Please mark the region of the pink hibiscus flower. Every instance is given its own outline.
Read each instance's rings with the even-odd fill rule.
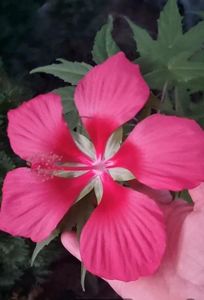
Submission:
[[[163,259],[159,268],[153,275],[130,282],[125,282],[114,280],[107,280],[111,287],[124,299],[141,300],[186,300],[188,299],[203,300],[204,290],[204,241],[203,236],[204,214],[204,183],[190,192],[194,202],[194,206],[188,204],[182,200],[178,200],[174,201],[169,204],[159,204],[161,209],[164,213],[164,217],[167,230],[167,245]],[[63,244],[68,251],[81,260],[78,241],[73,233],[63,232],[61,239]],[[153,192],[146,187],[142,191],[157,198],[160,198],[161,192]],[[168,202],[169,198],[167,194],[162,193],[164,198]],[[142,190],[142,186],[139,187]]]
[[[31,168],[19,168],[8,173],[5,179],[3,189],[3,200],[0,215],[0,228],[14,235],[28,237],[37,242],[46,238],[56,227],[87,185],[99,187],[98,204],[83,228],[80,237],[80,251],[85,267],[93,273],[108,279],[117,279],[127,281],[134,280],[141,276],[145,276],[154,273],[159,265],[165,250],[165,231],[162,212],[156,203],[146,195],[126,187],[116,182],[128,170],[141,182],[155,189],[179,190],[196,186],[204,179],[204,163],[203,159],[204,147],[203,131],[193,120],[156,114],[151,116],[139,123],[117,151],[112,138],[112,134],[139,111],[147,101],[149,94],[149,88],[141,76],[138,66],[128,61],[123,53],[119,53],[94,68],[78,83],[75,94],[75,103],[84,126],[92,142],[80,135],[74,140],[63,119],[61,100],[57,95],[51,94],[36,97],[18,108],[9,112],[9,120],[8,133],[13,151],[30,164]]]

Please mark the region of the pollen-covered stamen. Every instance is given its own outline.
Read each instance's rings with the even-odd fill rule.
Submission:
[[[33,156],[28,160],[28,164],[31,166],[31,170],[32,170],[35,172],[45,180],[47,180],[54,177],[54,171],[59,168],[58,165],[62,160],[62,156],[57,155],[51,152],[47,154],[38,154],[34,156]]]
[[[77,177],[83,174],[84,174],[91,169],[91,167],[87,165],[75,162],[64,162],[62,157],[57,155],[53,153],[48,153],[50,154],[41,154],[36,155],[30,159],[28,163],[31,167],[31,169],[35,172],[45,180],[52,179],[50,178],[57,177],[70,178]]]

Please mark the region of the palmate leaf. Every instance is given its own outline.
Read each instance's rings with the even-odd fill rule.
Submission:
[[[165,45],[169,48],[173,48],[174,46],[182,36],[182,18],[179,12],[176,1],[174,0],[169,0],[166,4],[163,10],[160,14],[160,16],[158,20],[158,42]]]
[[[191,89],[189,90],[193,93],[200,91],[203,91],[204,89],[204,76],[190,80],[187,82],[182,82],[182,86],[186,88]]]
[[[138,51],[141,56],[135,62],[141,64],[141,68],[144,76],[151,88],[161,90],[167,81],[169,87],[184,85],[187,87],[189,82],[189,88],[193,91],[204,90],[204,85],[201,84],[204,74],[203,64],[204,60],[203,52],[201,50],[204,43],[204,21],[202,21],[185,33],[182,30],[182,18],[179,12],[176,0],[168,0],[161,13],[158,22],[158,36],[155,41],[147,32],[147,31],[137,26],[129,20],[128,21],[133,33],[133,38],[136,42]],[[196,83],[198,79],[199,84]]]
[[[174,75],[173,77],[178,81],[182,81],[187,82],[194,79],[204,75],[204,62],[194,61],[188,59],[190,51],[186,51],[179,53],[170,59],[168,65],[168,70]]]
[[[99,31],[97,33],[94,42],[93,50],[92,51],[92,55],[94,62],[98,64],[101,63],[108,58],[108,57],[113,55],[120,51],[120,50],[116,43],[113,39],[112,35],[113,25],[113,20],[112,16],[109,16],[107,24],[103,25]]]
[[[190,51],[191,55],[193,55],[193,53],[201,49],[201,48],[204,44],[204,21],[202,21],[197,24],[197,25],[193,27],[183,35],[182,39],[180,42],[180,46],[181,46],[183,50],[187,50]]]
[[[148,32],[144,29],[140,27],[135,24],[130,20],[127,17],[126,19],[127,21],[132,30],[133,33],[133,37],[136,42],[137,46],[137,49],[140,54],[140,56],[144,56],[148,57],[150,55],[151,57],[155,57],[156,54],[154,50],[156,42],[154,41]]]
[[[64,116],[65,114],[65,119],[70,129],[73,130],[78,126],[79,122],[79,116],[77,110],[75,106],[74,99],[74,93],[75,87],[73,86],[68,86],[64,87],[53,90],[53,92],[61,96],[63,108]]]
[[[76,85],[81,78],[92,68],[92,66],[83,62],[71,62],[64,59],[59,58],[59,59],[55,60],[59,63],[55,63],[50,65],[39,67],[34,69],[30,72],[31,74],[39,72],[41,72],[53,75],[61,79],[66,82],[71,84]]]
[[[177,61],[173,64],[172,65],[171,72],[174,73],[174,77],[179,81],[182,81],[187,82],[200,77],[203,76],[204,76],[204,63],[196,62],[192,62],[188,60],[184,61]]]
[[[64,87],[53,90],[53,92],[61,96],[63,107],[64,110],[63,110],[65,114],[69,112],[74,111],[76,110],[74,102],[74,93],[75,87],[73,86],[66,86],[68,87]]]
[[[77,128],[79,124],[80,121],[79,116],[77,110],[72,110],[74,111],[71,111],[65,114],[65,119],[70,129],[73,130]]]
[[[152,89],[161,90],[163,90],[162,89],[166,82],[171,82],[173,78],[172,79],[172,75],[169,71],[166,66],[161,66],[155,67],[155,69],[145,74],[144,77],[147,82]]]

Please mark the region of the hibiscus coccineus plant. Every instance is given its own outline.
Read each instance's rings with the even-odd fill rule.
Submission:
[[[81,79],[76,88],[74,98],[78,112],[88,137],[77,132],[71,133],[63,118],[63,111],[60,97],[53,93],[38,96],[8,112],[8,134],[13,151],[27,162],[29,167],[18,168],[8,173],[4,181],[3,190],[3,198],[0,215],[0,229],[16,236],[28,237],[38,243],[48,238],[56,228],[63,230],[69,217],[69,211],[75,203],[84,201],[84,196],[91,193],[93,208],[83,225],[79,237],[81,258],[86,269],[92,273],[107,279],[116,279],[124,281],[132,281],[155,272],[160,265],[166,248],[166,232],[163,214],[157,202],[145,192],[145,188],[176,191],[195,187],[204,181],[204,132],[194,120],[156,113],[139,122],[125,140],[121,138],[121,127],[136,115],[147,102],[150,92],[148,87],[140,73],[139,67],[128,60],[123,53],[119,52],[92,69]],[[128,186],[128,180],[134,180]],[[92,190],[96,191],[93,197]]]

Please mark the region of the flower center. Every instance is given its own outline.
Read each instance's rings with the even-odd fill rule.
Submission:
[[[107,165],[105,161],[101,160],[97,160],[93,163],[92,167],[96,175],[100,175],[105,172],[107,172]]]

